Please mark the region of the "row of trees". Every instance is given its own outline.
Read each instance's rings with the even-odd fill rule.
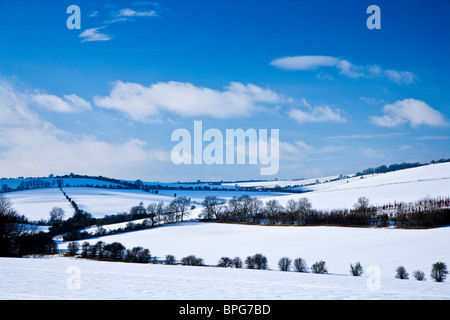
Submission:
[[[443,282],[446,278],[449,272],[447,268],[447,265],[443,262],[440,261],[433,264],[430,276],[434,281],[439,282]],[[409,274],[404,266],[400,266],[396,269],[396,273],[395,278],[400,279],[409,279]],[[414,278],[419,281],[423,281],[427,279],[425,279],[425,274],[422,270],[417,270],[413,272],[413,274]]]
[[[382,165],[378,167],[374,168],[370,168],[366,169],[361,172],[356,173],[356,177],[357,176],[372,174],[376,174],[383,173],[400,170],[422,166],[429,164],[435,164],[439,163],[450,162],[450,158],[448,159],[442,158],[444,159],[437,160],[433,160],[429,163],[418,163],[420,162],[412,163],[408,163],[404,162],[399,164],[392,164],[388,166],[386,165]]]
[[[313,209],[310,202],[306,197],[296,200],[290,199],[284,207],[275,199],[270,200],[265,203],[261,200],[244,195],[239,197],[234,197],[228,201],[214,196],[207,196],[202,203],[204,207],[200,216],[201,219],[225,222],[231,222],[267,224],[315,225],[368,226],[385,227],[392,225],[404,228],[413,227],[436,227],[450,224],[450,198],[425,199],[409,204],[399,203],[389,204],[378,207],[370,206],[368,198],[360,197],[352,209],[345,209],[326,211]],[[129,212],[115,215],[108,215],[101,219],[95,219],[90,214],[79,209],[77,205],[73,200],[66,196],[76,211],[72,217],[63,221],[64,212],[59,208],[52,208],[49,221],[52,225],[49,232],[53,235],[62,234],[65,241],[72,241],[92,237],[144,229],[164,224],[184,221],[190,215],[190,209],[195,208],[186,197],[178,197],[169,203],[159,202],[154,202],[144,206],[143,202],[131,208]],[[127,222],[126,226],[107,231],[103,226],[109,224]],[[97,230],[93,233],[83,232],[79,230],[97,224]]]
[[[96,225],[101,226],[108,224],[124,222],[142,219],[148,219],[148,224],[150,227],[158,225],[183,221],[190,215],[190,209],[194,209],[189,199],[185,197],[177,197],[169,203],[159,202],[153,202],[144,207],[144,202],[140,202],[138,205],[131,208],[129,213],[123,213],[115,215],[108,215],[101,219],[98,219]]]
[[[275,199],[270,200],[265,203],[261,200],[244,195],[239,197],[234,197],[228,201],[215,196],[207,196],[202,203],[204,207],[201,217],[206,220],[212,220],[228,222],[233,222],[277,224],[318,225],[365,226],[372,226],[385,227],[392,224],[401,227],[436,227],[450,224],[450,198],[424,199],[410,204],[399,203],[379,207],[371,206],[368,198],[360,197],[351,209],[338,209],[327,211],[313,209],[310,201],[306,197],[296,200],[290,199],[284,207]]]
[[[82,243],[80,247],[79,242],[71,242],[68,246],[68,256],[74,256],[78,255],[84,258],[91,258],[104,260],[121,261],[139,263],[161,263],[169,265],[174,265],[178,263],[173,255],[166,255],[164,260],[158,261],[156,257],[152,257],[149,250],[139,246],[128,249],[119,242],[114,242],[106,245],[103,241],[99,241],[92,245],[87,242]],[[246,257],[244,263],[240,257],[229,258],[225,256],[220,258],[215,267],[230,268],[245,268],[249,269],[268,270],[268,258],[259,252],[254,255]],[[319,274],[327,274],[328,270],[326,266],[326,262],[322,260],[315,262],[309,269],[304,258],[299,257],[293,261],[288,257],[281,257],[278,262],[278,267],[280,271],[288,271],[293,270],[299,272],[309,272]],[[437,262],[432,265],[431,278],[437,282],[443,282],[449,273],[446,264],[442,262]],[[189,255],[181,259],[179,264],[189,266],[205,266],[204,260],[194,255]],[[360,261],[350,265],[350,274],[354,276],[361,276],[364,271]],[[396,278],[401,279],[409,279],[409,274],[403,266],[399,266],[396,270]],[[413,274],[415,279],[421,281],[425,281],[425,276],[424,272],[420,270],[416,270]]]

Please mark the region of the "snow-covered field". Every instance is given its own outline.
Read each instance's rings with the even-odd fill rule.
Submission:
[[[286,193],[252,192],[236,191],[204,191],[182,190],[159,190],[158,194],[150,193],[138,190],[115,190],[91,188],[63,188],[67,195],[77,203],[80,209],[84,210],[92,214],[94,217],[101,218],[108,214],[114,214],[128,212],[133,206],[137,206],[142,201],[146,207],[150,202],[163,202],[167,204],[174,200],[175,196],[179,197],[183,196],[187,198],[199,209],[201,209],[201,203],[206,196],[215,195],[228,200],[235,196],[239,196],[245,194],[263,199],[269,196],[276,196],[286,195]],[[195,215],[190,218],[197,218],[199,210],[197,210]]]
[[[183,257],[193,254],[204,259],[207,265],[216,265],[221,256],[239,257],[244,261],[247,256],[261,253],[267,257],[269,268],[276,270],[279,259],[286,256],[293,260],[299,257],[304,258],[309,266],[317,261],[325,260],[330,273],[339,274],[349,274],[350,263],[360,261],[363,266],[375,265],[380,268],[382,277],[393,278],[397,267],[402,265],[411,273],[418,269],[429,275],[433,262],[442,261],[450,264],[450,252],[446,244],[450,243],[450,227],[433,229],[417,230],[366,228],[323,227],[273,226],[243,225],[237,224],[186,222],[149,229],[106,236],[79,241],[93,244],[100,240],[106,243],[119,242],[128,248],[139,246],[149,249],[152,255],[162,259],[168,254],[173,254],[178,261]],[[67,249],[67,243],[60,243],[59,249]]]
[[[6,179],[2,178],[4,179],[0,179],[0,189],[4,184],[10,188],[15,188],[19,187],[21,183],[26,183],[26,182],[38,179],[38,180],[49,183],[51,186],[56,187],[59,181],[64,188],[68,186],[72,187],[85,186],[89,185],[94,187],[98,186],[99,187],[108,187],[112,186],[114,187],[119,186],[119,184],[107,181],[100,180],[91,178],[27,178],[21,179],[17,178],[11,179]]]
[[[76,202],[80,209],[87,211],[97,218],[102,218],[106,215],[116,214],[130,211],[131,207],[136,206],[142,201],[146,207],[150,202],[161,202],[168,203],[174,199],[174,197],[150,193],[139,190],[133,190],[123,189],[115,190],[91,188],[63,188],[66,193],[72,200]]]
[[[30,220],[49,219],[49,214],[53,207],[57,207],[62,208],[65,212],[65,219],[73,216],[74,210],[59,188],[49,188],[45,189],[38,189],[18,191],[1,194],[12,201],[14,207],[18,213],[25,216]]]
[[[41,259],[0,258],[0,299],[82,299],[84,300],[109,299],[204,300],[236,300],[245,299],[249,300],[336,299],[412,299],[418,300],[431,299],[450,300],[450,282],[437,283],[430,281],[402,280],[391,278],[377,278],[376,273],[359,277],[347,275],[322,275],[306,273],[207,267],[173,266],[116,262],[105,262],[70,258],[57,257]]]
[[[326,210],[344,208],[351,208],[356,202],[358,198],[363,196],[369,199],[371,205],[380,205],[398,202],[413,202],[428,197],[450,197],[450,162],[430,165],[385,173],[341,180],[305,187],[306,190],[313,190],[307,193],[289,195],[275,198],[284,206],[291,198],[295,200],[304,197],[308,198],[312,204],[313,208]],[[273,199],[268,197],[266,200]]]
[[[79,187],[64,187],[64,191],[77,203],[80,208],[90,213],[97,218],[101,218],[107,214],[115,214],[129,211],[132,206],[137,206],[141,200],[146,206],[149,202],[161,201],[168,203],[178,196],[186,196],[198,209],[206,196],[214,195],[229,200],[234,196],[249,195],[265,201],[276,199],[284,206],[291,199],[296,200],[305,196],[311,201],[313,208],[327,210],[332,209],[351,208],[361,196],[367,197],[372,205],[380,205],[397,202],[413,202],[428,197],[450,197],[450,163],[441,163],[380,174],[369,175],[333,181],[329,181],[332,177],[319,178],[322,183],[293,188],[310,192],[293,194],[266,192],[254,192],[238,190],[201,191],[197,190],[159,190],[157,194],[137,190],[117,189],[106,189]],[[31,220],[48,219],[49,212],[55,206],[62,207],[66,212],[66,217],[71,216],[73,210],[58,188],[48,188],[4,193],[3,195],[11,199],[18,212]],[[269,182],[253,183],[259,186],[263,184],[267,186]],[[301,181],[308,184],[316,180],[314,179]],[[299,181],[285,181],[286,184],[295,182],[299,183]]]
[[[439,260],[450,266],[450,227],[415,230],[410,229],[277,226],[184,222],[155,228],[82,240],[92,244],[101,241],[106,243],[119,242],[128,248],[139,246],[150,249],[152,256],[162,259],[168,254],[174,255],[177,260],[192,254],[202,258],[207,265],[215,265],[222,256],[246,258],[258,252],[268,258],[269,271],[207,267],[195,267],[103,262],[63,257],[43,259],[18,259],[0,258],[0,298],[7,299],[446,299],[450,299],[450,279],[443,283],[434,283],[430,277],[431,265]],[[284,206],[289,199],[309,198],[314,209],[351,208],[360,196],[367,197],[372,205],[415,201],[428,197],[450,197],[450,162],[380,174],[325,182],[330,179],[322,178],[322,183],[299,187],[310,192],[298,194],[288,194],[264,192],[226,191],[160,190],[158,194],[134,190],[120,190],[66,187],[65,191],[81,208],[100,218],[107,214],[127,212],[142,201],[146,205],[152,201],[170,203],[175,195],[188,197],[197,206],[190,218],[195,218],[201,210],[200,202],[209,194],[228,199],[245,194],[267,201],[275,198]],[[65,209],[67,219],[74,210],[57,187],[5,193],[19,213],[32,220],[47,219],[51,209],[56,206]],[[326,262],[329,275],[278,271],[277,263],[281,257],[304,258],[309,267],[320,259]],[[352,277],[349,273],[350,265],[360,261],[365,271],[362,277]],[[395,279],[396,267],[403,265],[409,274],[410,280]],[[412,273],[417,270],[424,271],[427,281],[415,281]],[[59,249],[65,250],[68,243],[59,243]]]

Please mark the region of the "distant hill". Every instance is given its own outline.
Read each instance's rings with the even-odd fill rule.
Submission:
[[[370,174],[383,173],[406,169],[418,167],[430,164],[442,163],[446,162],[450,162],[450,158],[448,159],[441,159],[436,161],[434,160],[429,163],[418,163],[420,162],[412,163],[408,163],[404,162],[400,164],[392,164],[388,166],[386,165],[382,165],[378,167],[374,168],[370,168],[366,169],[361,172],[356,173],[356,176],[368,175]]]

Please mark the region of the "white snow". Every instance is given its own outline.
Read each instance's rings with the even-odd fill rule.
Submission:
[[[202,200],[207,196],[214,195],[229,200],[234,196],[249,195],[260,199],[266,202],[271,199],[277,199],[283,206],[291,199],[296,200],[306,196],[311,202],[314,209],[321,209],[325,210],[345,208],[351,208],[361,196],[367,197],[372,205],[380,205],[397,202],[413,202],[428,197],[450,197],[450,163],[440,163],[386,173],[333,181],[329,181],[332,177],[325,177],[318,180],[327,182],[294,188],[311,192],[293,194],[266,192],[254,192],[238,190],[201,191],[197,190],[159,190],[158,194],[146,192],[139,190],[89,188],[81,187],[67,187],[63,189],[78,205],[82,209],[90,213],[97,218],[101,218],[108,214],[127,212],[142,201],[146,206],[151,202],[161,201],[168,203],[174,199],[174,195],[190,198],[193,204],[200,209]],[[54,206],[62,207],[66,212],[66,217],[71,216],[73,210],[58,188],[51,188],[47,189],[38,189],[6,193],[2,194],[11,199],[19,213],[32,220],[47,219],[50,211]],[[309,184],[315,179],[301,182]],[[284,181],[287,183],[300,181]]]
[[[277,264],[280,258],[286,256],[293,260],[299,257],[304,258],[309,266],[317,261],[325,260],[330,273],[349,274],[350,263],[360,261],[363,266],[375,265],[379,267],[383,277],[394,277],[397,266],[402,265],[411,273],[418,269],[429,275],[433,263],[441,260],[450,264],[450,252],[446,246],[450,241],[450,227],[433,229],[412,230],[400,229],[326,227],[268,226],[215,223],[186,222],[148,229],[83,240],[79,240],[80,244],[85,241],[93,244],[100,240],[106,243],[120,242],[127,248],[141,246],[150,250],[152,255],[162,259],[168,254],[173,254],[178,261],[183,257],[193,254],[204,259],[207,265],[216,265],[221,256],[239,257],[244,261],[246,257],[258,253],[266,255],[270,269],[278,269]],[[58,248],[67,249],[67,243],[61,243]]]
[[[139,246],[150,249],[152,255],[162,259],[168,254],[175,255],[177,260],[191,254],[203,258],[206,264],[215,265],[222,256],[245,258],[259,252],[267,257],[271,271],[215,268],[103,262],[63,257],[43,259],[20,259],[0,258],[0,299],[446,299],[450,299],[450,279],[443,283],[434,283],[430,277],[431,265],[439,260],[450,266],[450,227],[416,230],[411,229],[275,226],[186,222],[148,229],[83,240],[92,243],[99,241],[107,243],[118,241],[128,248]],[[174,193],[197,202],[196,215],[201,209],[200,203],[206,195],[215,195],[228,199],[245,194],[264,200],[277,199],[284,206],[289,199],[308,197],[316,209],[351,208],[360,196],[366,196],[373,205],[391,203],[416,201],[426,197],[450,197],[450,162],[386,173],[327,182],[300,187],[312,191],[300,194],[280,194],[260,192],[225,191],[162,190],[157,194],[134,190],[119,190],[88,188],[63,188],[80,207],[97,217],[129,211],[132,206],[162,201],[168,203],[174,199]],[[18,211],[32,220],[46,219],[53,206],[62,207],[66,212],[66,219],[74,211],[58,188],[48,188],[6,193]],[[315,261],[325,260],[329,275],[276,271],[278,260],[286,256],[293,260],[299,257],[305,259],[309,268]],[[366,272],[362,277],[349,276],[350,264],[360,261]],[[409,274],[410,280],[395,279],[395,269],[402,264]],[[422,270],[428,279],[424,283],[413,279],[414,270]],[[78,270],[80,282],[79,288],[72,287]],[[380,280],[380,288],[370,287],[373,279]],[[59,249],[67,249],[67,243],[59,243]],[[380,274],[373,274],[370,270],[379,270]]]
[[[412,300],[437,299],[448,300],[450,296],[450,282],[437,283],[430,281],[402,280],[391,278],[379,279],[379,286],[373,280],[374,275],[357,277],[336,275],[322,275],[307,273],[239,269],[228,269],[208,267],[172,266],[115,262],[105,262],[70,258],[56,257],[45,259],[0,258],[0,299],[18,299],[22,300],[39,299],[81,299],[85,300],[112,299],[200,300],[246,300],[337,299],[401,299]]]
[[[369,199],[371,205],[380,205],[398,202],[414,202],[429,197],[433,198],[442,197],[450,197],[450,162],[430,165],[374,175],[365,176],[362,178],[352,178],[348,180],[341,180],[307,187],[314,191],[298,194],[293,194],[276,198],[282,205],[286,205],[287,201],[291,199],[296,200],[300,198],[305,197],[309,199],[314,209],[321,209],[326,210],[344,208],[351,208],[356,202],[358,198],[363,196]],[[265,201],[267,201],[275,198],[266,198]]]
[[[6,184],[10,188],[15,188],[19,187],[21,183],[29,181],[36,180],[44,181],[50,183],[52,187],[56,187],[59,180],[63,187],[71,186],[72,187],[85,186],[89,185],[95,187],[95,186],[102,187],[119,186],[119,184],[107,181],[100,180],[91,178],[25,178],[21,179],[17,178],[12,178],[8,179],[4,178],[0,180],[0,189]]]
[[[69,218],[74,214],[74,210],[70,203],[66,199],[59,188],[49,188],[45,189],[38,189],[19,191],[12,192],[1,194],[12,201],[13,206],[19,214],[23,215],[31,220],[49,219],[49,214],[53,207],[57,207],[62,208],[65,213],[65,219]]]
[[[139,190],[127,189],[121,189],[115,190],[109,189],[87,188],[62,188],[72,200],[76,202],[79,208],[92,214],[96,218],[102,218],[106,215],[111,215],[125,212],[128,213],[133,206],[137,206],[142,201],[145,207],[152,202],[158,202],[162,201],[168,203],[174,199],[173,197],[150,193]]]

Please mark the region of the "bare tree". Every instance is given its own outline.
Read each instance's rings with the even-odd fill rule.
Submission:
[[[326,262],[321,260],[321,261],[314,263],[311,267],[311,271],[314,273],[320,274],[324,274],[328,273],[328,271],[325,265],[326,263]]]
[[[233,260],[231,258],[227,257],[221,257],[219,261],[218,262],[217,267],[229,268],[233,267]]]
[[[202,204],[204,208],[202,212],[204,218],[210,220],[210,219],[214,219],[218,220],[221,218],[222,214],[225,210],[225,206],[226,200],[215,196],[206,196]]]
[[[268,265],[267,258],[263,255],[259,253],[256,254],[252,256],[248,256],[245,261],[246,264],[248,269],[255,269],[264,270],[268,268]]]
[[[290,199],[287,203],[285,209],[287,217],[291,223],[292,224],[294,224],[298,217],[299,209],[298,202],[292,199]]]
[[[12,202],[7,198],[0,194],[0,256],[8,256],[15,255],[18,249],[14,239],[25,234],[26,230],[24,223],[26,219],[18,214],[14,208]]]
[[[232,261],[233,267],[236,268],[242,268],[243,264],[241,258],[239,257],[235,257]]]
[[[307,272],[308,268],[307,269],[306,261],[304,259],[300,258],[296,258],[294,261],[294,269],[299,272]]]
[[[50,211],[49,216],[50,216],[49,223],[50,224],[52,225],[56,223],[61,223],[63,220],[65,213],[63,209],[58,207],[55,207]]]
[[[240,209],[240,203],[235,195],[228,202],[228,212],[230,216],[230,218],[234,220],[238,218]]]
[[[165,260],[164,264],[169,265],[175,265],[176,263],[176,261],[175,256],[169,254],[165,256]]]
[[[68,245],[68,255],[71,256],[75,256],[77,253],[79,248],[79,244],[76,242],[70,242]]]
[[[413,272],[413,275],[416,280],[421,281],[425,281],[425,274],[424,272],[420,270],[417,270]]]
[[[396,274],[395,278],[402,279],[409,279],[409,275],[405,268],[403,266],[399,266],[396,270]]]
[[[171,202],[170,206],[175,213],[175,220],[178,221],[183,221],[184,217],[188,213],[187,209],[190,202],[187,198],[183,196],[184,197],[178,197]]]
[[[283,257],[279,260],[278,264],[280,271],[290,271],[291,259],[287,257]]]
[[[308,215],[309,215],[312,210],[312,205],[308,198],[304,197],[299,199],[297,204],[298,206],[298,210],[297,223],[300,224],[306,224]]]
[[[260,200],[256,198],[250,198],[249,209],[249,215],[255,224],[256,223],[260,223],[263,217],[263,209],[264,205],[263,201]]]
[[[437,262],[432,265],[431,278],[435,280],[437,282],[443,282],[449,272],[448,272],[446,264],[442,262]]]
[[[359,261],[355,265],[351,264],[350,265],[350,273],[354,276],[358,276],[362,275],[363,271],[363,268]]]
[[[272,224],[275,224],[276,220],[279,218],[282,207],[278,201],[278,200],[273,199],[275,200],[270,200],[266,202],[266,213]]]

